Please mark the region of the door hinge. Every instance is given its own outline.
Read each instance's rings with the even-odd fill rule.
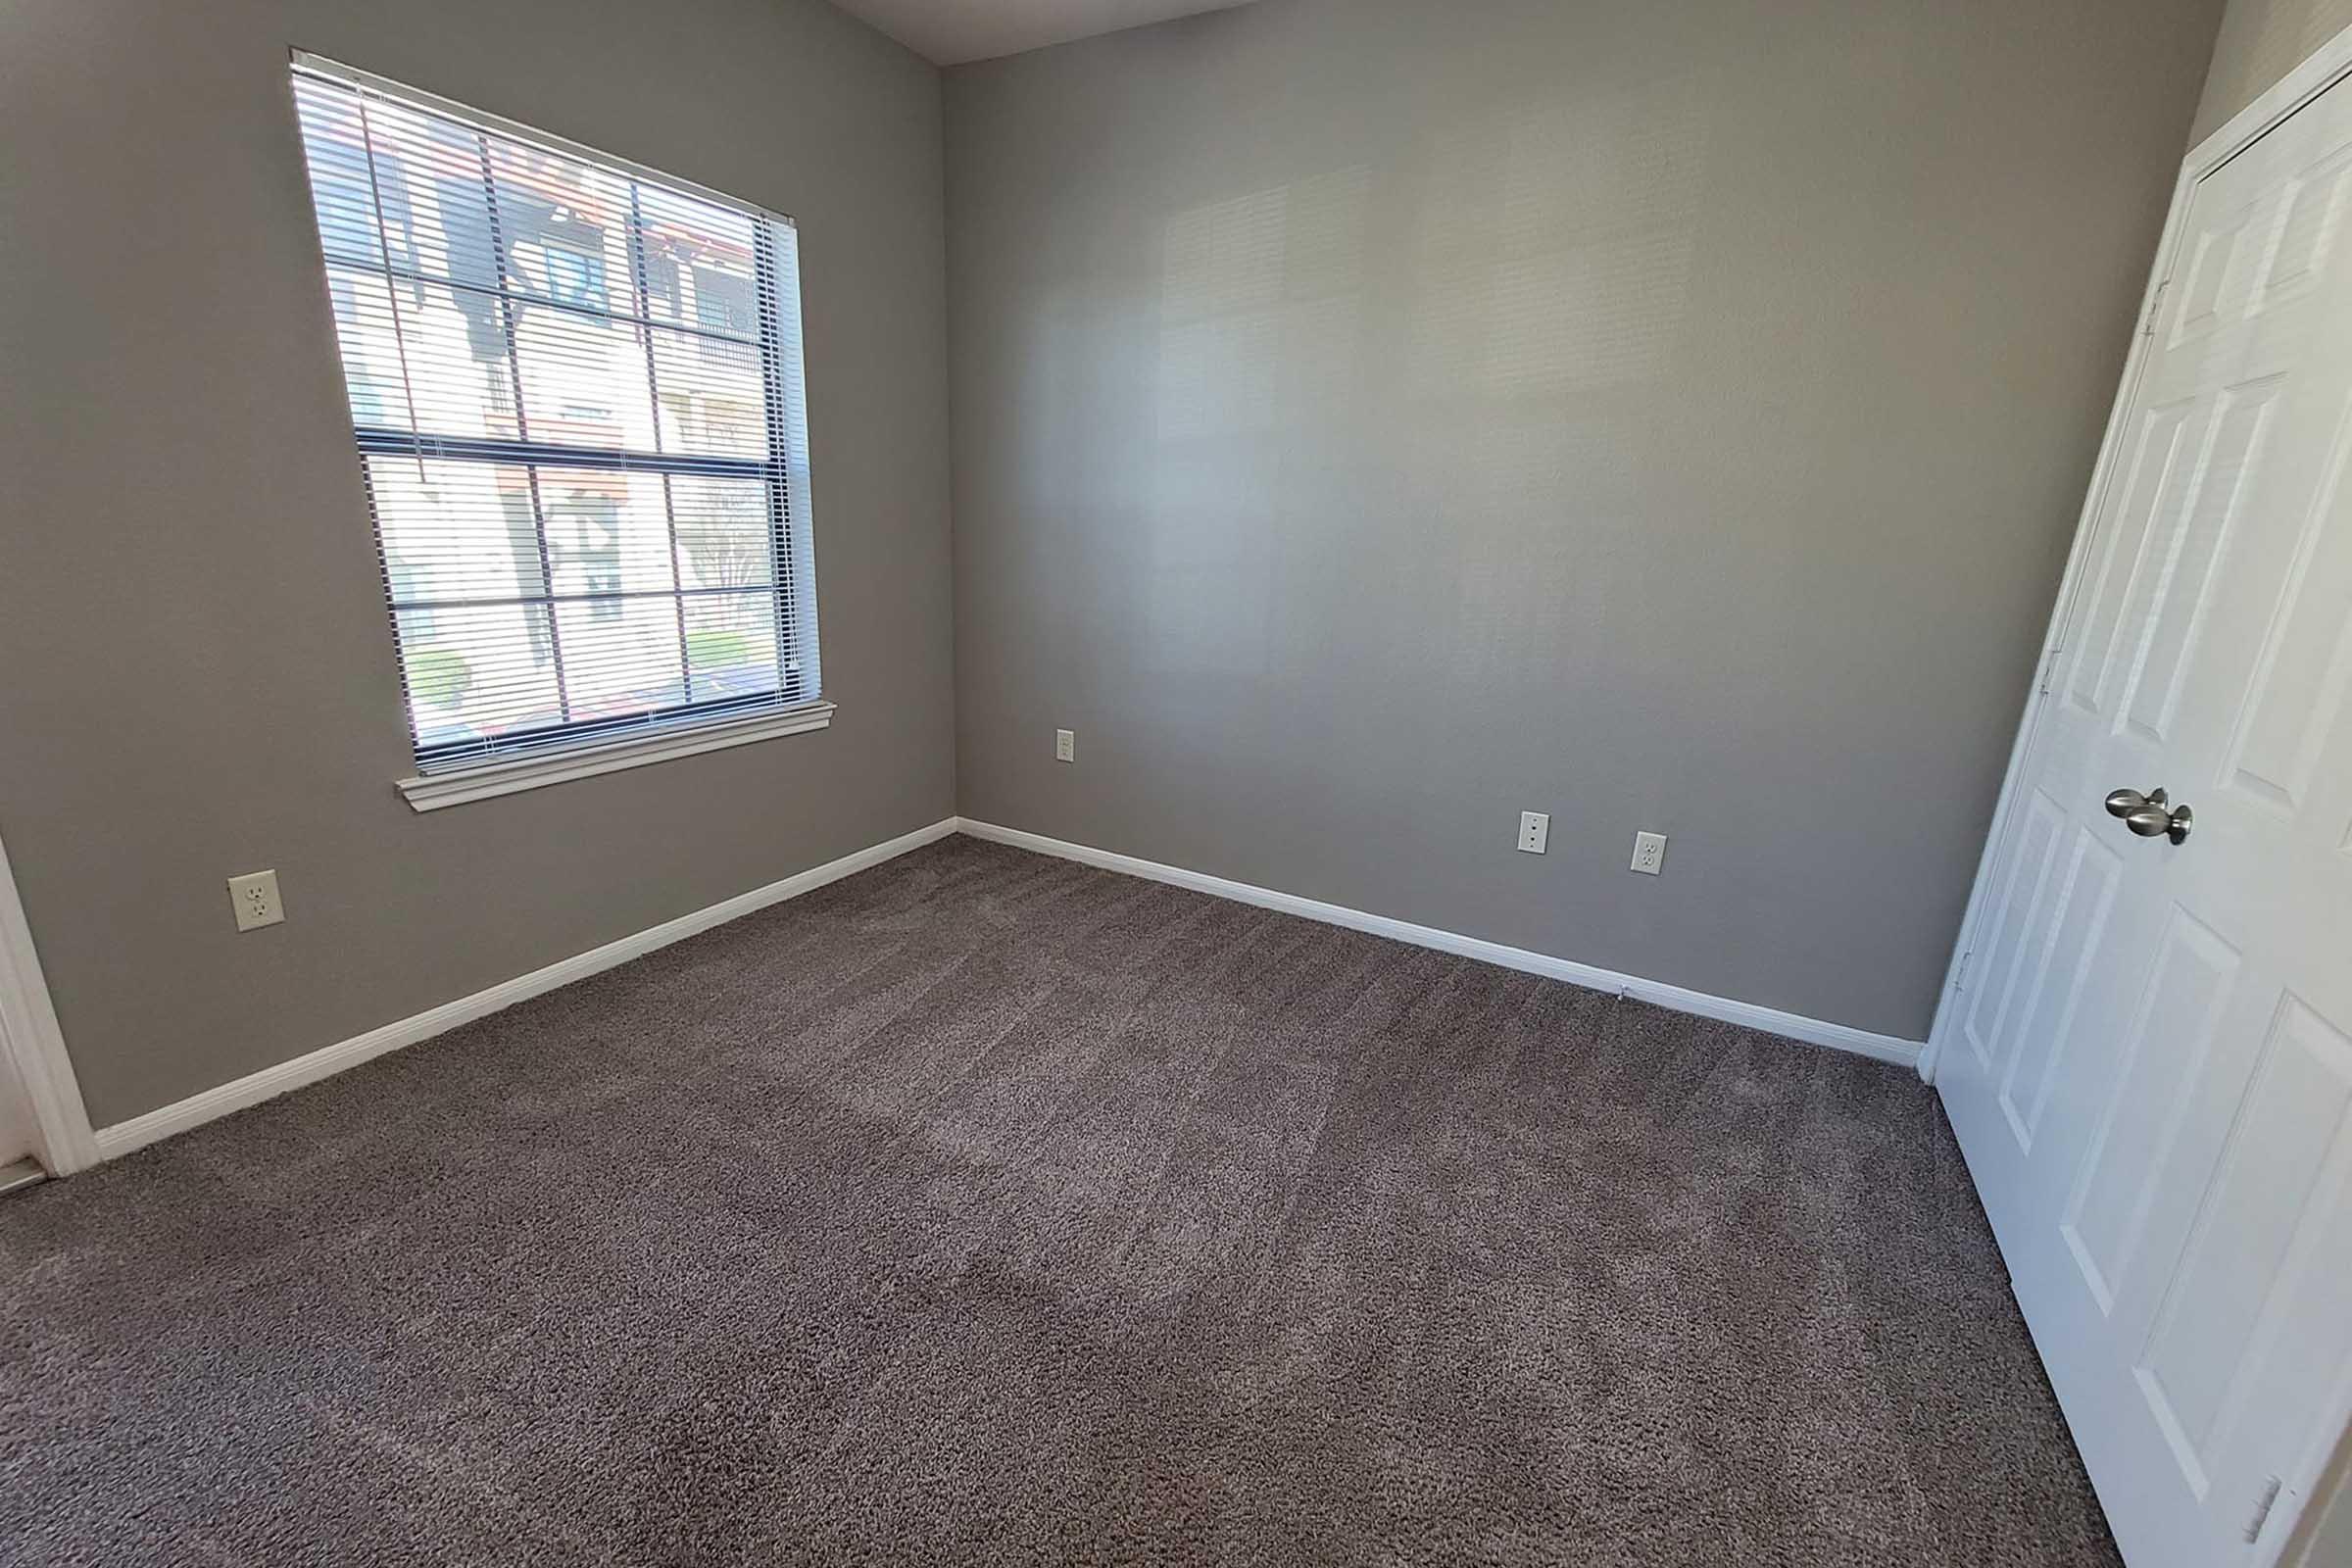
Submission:
[[[2047,696],[2052,689],[2063,647],[2058,644],[2052,644],[2048,651],[2043,663],[2038,689],[2039,695]]]
[[[2250,1545],[2258,1541],[2279,1495],[2282,1485],[2280,1478],[2275,1475],[2270,1477],[2257,1504],[2253,1515],[2244,1532],[2243,1541]]]
[[[2156,331],[2165,296],[2169,289],[2170,278],[2160,281],[2151,300],[2147,316],[2143,324],[2142,335],[2152,337]]]
[[[1950,990],[1957,993],[1965,989],[1965,981],[1970,962],[1973,957],[1973,947],[1963,952],[1955,966]]]

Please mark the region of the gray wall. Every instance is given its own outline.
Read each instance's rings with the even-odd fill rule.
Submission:
[[[952,72],[947,78],[955,440],[958,792],[964,813],[1906,1038],[1924,1036],[2127,343],[2217,22],[2204,0],[1814,0],[1810,3],[1267,0],[1262,5]],[[1638,827],[1672,835],[1662,879],[1625,869]],[[1521,808],[1553,813],[1548,857],[1513,853]],[[1055,725],[1077,729],[1077,765],[1052,760]]]
[[[2352,24],[2352,0],[2229,0],[2215,44],[2211,67],[2195,121],[2192,141],[2202,140],[2311,54],[2317,47]]]
[[[10,0],[0,12],[0,822],[94,1120],[108,1124],[932,821],[954,811],[941,138],[936,72],[815,0]],[[789,212],[801,220],[818,576],[833,728],[417,816],[391,788],[413,768],[286,79],[288,46],[309,48]],[[280,871],[288,924],[235,935],[222,878],[267,865]]]

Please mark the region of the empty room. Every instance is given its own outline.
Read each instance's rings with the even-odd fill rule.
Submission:
[[[0,1565],[1566,1565],[1607,1568],[2352,1568],[2352,0],[0,0]]]

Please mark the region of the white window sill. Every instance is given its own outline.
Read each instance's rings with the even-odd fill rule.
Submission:
[[[818,701],[796,708],[719,723],[686,725],[601,742],[539,756],[485,763],[399,781],[396,786],[414,809],[420,812],[829,726],[836,705]]]

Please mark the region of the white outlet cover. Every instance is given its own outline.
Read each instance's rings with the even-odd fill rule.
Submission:
[[[1546,853],[1548,832],[1548,813],[1522,811],[1517,846],[1520,852],[1540,855]]]
[[[1631,869],[1641,874],[1660,875],[1667,840],[1665,835],[1652,832],[1637,832]]]
[[[1055,756],[1057,760],[1064,762],[1074,762],[1074,731],[1067,729],[1055,729]]]
[[[282,923],[284,915],[274,869],[231,877],[227,883],[237,929],[243,932]]]

